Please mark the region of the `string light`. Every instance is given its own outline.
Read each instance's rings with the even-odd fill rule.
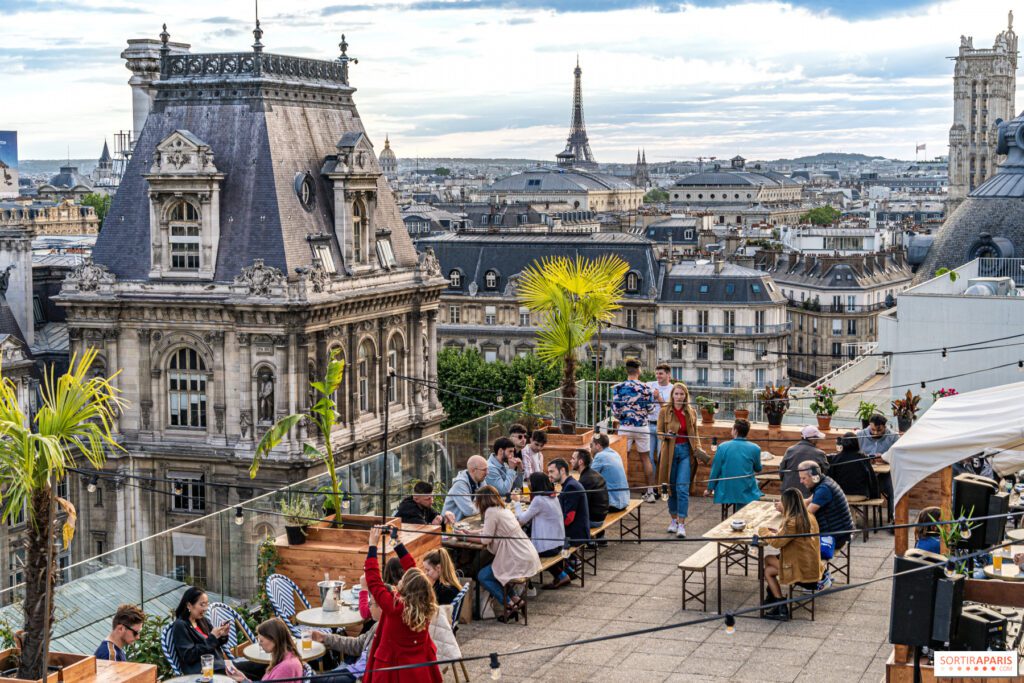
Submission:
[[[1018,371],[1020,372],[1024,372],[1024,360],[1019,360],[1018,363]]]
[[[183,488],[181,483],[175,480],[173,490],[175,496],[181,496],[183,492]]]
[[[350,508],[350,497],[347,493],[342,495],[342,499],[341,504],[342,510],[347,512]]]
[[[239,506],[235,508],[234,523],[239,526],[243,525],[244,519],[242,508]]]
[[[943,348],[942,351],[941,356],[944,361],[948,359],[948,353],[946,348]]]
[[[90,493],[94,493],[97,489],[98,479],[98,475],[93,475],[90,479],[87,485],[87,491]]]
[[[925,381],[921,381],[920,385],[921,389],[925,389],[926,387],[926,383]]]
[[[669,494],[669,488],[668,483],[663,482],[662,484],[661,482],[661,492],[663,497],[667,497]]]
[[[958,524],[961,528],[961,539],[965,540],[969,540],[971,537],[971,531],[970,527],[967,523],[967,521],[963,516],[958,520]]]
[[[497,653],[490,653],[490,659],[491,679],[496,681],[501,679],[501,671]]]
[[[726,634],[731,635],[735,633],[735,627],[736,621],[734,615],[731,613],[727,613],[725,620],[725,630]]]

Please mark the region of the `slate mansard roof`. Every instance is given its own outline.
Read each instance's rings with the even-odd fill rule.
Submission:
[[[606,174],[576,169],[549,168],[545,167],[531,170],[503,178],[484,188],[485,192],[573,192],[596,191],[619,191],[636,190],[635,186],[623,179]]]
[[[720,271],[716,272],[716,264],[704,261],[690,261],[675,265],[665,275],[661,290],[660,303],[675,304],[683,303],[692,304],[762,304],[778,303],[785,300],[766,273],[729,263],[719,264]]]
[[[217,170],[225,175],[220,187],[220,240],[214,282],[229,282],[259,257],[294,280],[296,267],[311,267],[314,258],[307,237],[334,235],[332,184],[320,174],[327,158],[337,154],[339,141],[366,134],[340,63],[260,53],[229,53],[215,55],[170,55],[167,70],[155,85],[156,97],[93,252],[94,261],[107,267],[120,280],[147,280],[150,269],[150,224],[147,174],[152,166],[157,145],[175,131],[183,130],[210,147]],[[377,228],[388,228],[398,266],[415,266],[417,257],[386,179],[377,179],[377,207],[372,219]],[[306,211],[295,192],[296,177],[307,172],[316,180],[314,204]],[[377,159],[370,158],[367,169],[379,173]],[[251,68],[258,59],[263,69]]]

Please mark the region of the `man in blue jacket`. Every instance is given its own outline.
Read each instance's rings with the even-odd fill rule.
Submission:
[[[733,504],[738,508],[761,498],[762,494],[754,474],[762,470],[761,451],[760,447],[746,439],[750,428],[749,422],[744,419],[737,419],[732,428],[732,440],[718,446],[714,458],[705,496],[714,495],[714,502],[723,505]]]
[[[588,501],[584,488],[577,480],[569,475],[569,465],[564,459],[558,458],[548,464],[547,472],[552,484],[561,485],[559,497],[564,519],[566,542],[572,546],[581,545],[591,539]],[[543,589],[557,589],[569,584],[571,580],[564,562],[555,566],[550,570],[555,577],[553,583],[542,585]]]

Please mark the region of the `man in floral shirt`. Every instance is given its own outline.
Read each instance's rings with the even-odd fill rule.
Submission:
[[[652,446],[649,430],[649,416],[655,406],[651,388],[639,380],[641,366],[638,360],[631,358],[626,360],[627,380],[615,385],[612,389],[611,409],[613,415],[619,422],[618,432],[627,437],[627,454],[635,445],[644,467],[648,487],[643,497],[644,502],[652,503],[659,499],[653,488],[653,468],[649,457]]]

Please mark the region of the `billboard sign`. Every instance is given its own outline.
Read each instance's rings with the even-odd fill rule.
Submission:
[[[0,131],[0,198],[17,197],[19,193],[17,131]]]

